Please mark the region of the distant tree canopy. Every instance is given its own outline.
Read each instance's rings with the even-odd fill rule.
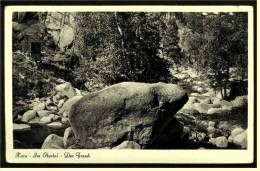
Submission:
[[[180,25],[182,28],[182,38],[180,42],[184,55],[187,59],[189,65],[194,65],[197,70],[203,71],[209,75],[213,75],[212,80],[212,86],[219,90],[223,93],[223,97],[227,96],[226,90],[228,87],[230,77],[229,72],[231,67],[236,67],[238,71],[237,75],[241,77],[241,80],[247,77],[247,62],[248,58],[247,54],[248,46],[247,48],[248,41],[247,36],[248,34],[247,17],[246,13],[222,13],[214,14],[210,13],[206,15],[199,13],[184,13],[183,16],[184,19]]]
[[[152,82],[164,81],[165,82],[171,82],[171,78],[169,70],[170,67],[177,68],[180,66],[192,67],[201,72],[211,80],[213,89],[221,90],[223,97],[226,96],[226,90],[230,85],[230,70],[236,67],[237,75],[242,80],[247,77],[248,26],[247,13],[221,13],[165,12],[159,13],[137,12],[80,12],[75,14],[76,34],[71,46],[72,57],[75,55],[79,61],[79,65],[72,71],[75,78],[74,86],[79,88],[92,87],[95,85],[103,86],[125,81]],[[13,15],[13,21],[19,20],[24,21],[34,15],[22,13],[18,15]],[[37,13],[37,17],[41,20],[46,14]],[[21,43],[14,41],[13,45]]]
[[[169,74],[168,69],[169,65],[168,61],[160,57],[161,46],[160,48],[161,37],[160,33],[162,13],[135,13],[115,12],[113,13],[78,13],[78,23],[79,31],[78,35],[79,39],[76,39],[76,44],[75,42],[76,49],[82,49],[81,52],[85,61],[93,66],[88,67],[92,69],[90,72],[94,72],[101,77],[101,82],[108,84],[124,81],[156,82],[161,79],[163,81]],[[94,66],[96,69],[93,70]],[[177,47],[177,42],[175,42]]]

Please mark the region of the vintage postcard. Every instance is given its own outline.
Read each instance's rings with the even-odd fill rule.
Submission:
[[[103,6],[93,5],[71,6],[14,5],[5,7],[4,39],[5,109],[5,157],[7,163],[16,164],[28,163],[49,164],[61,163],[68,164],[242,164],[251,164],[255,162],[256,123],[254,74],[255,67],[254,40],[254,7],[249,5],[207,5],[202,6],[182,5],[107,5]]]

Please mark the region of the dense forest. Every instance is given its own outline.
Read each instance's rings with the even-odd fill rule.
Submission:
[[[41,120],[38,109],[29,110],[42,103],[46,104],[40,111],[51,111],[46,113],[55,115],[66,123],[66,116],[59,116],[64,102],[73,98],[69,95],[57,93],[62,88],[58,85],[66,84],[77,94],[86,95],[118,83],[127,82],[156,83],[160,82],[179,85],[187,92],[189,99],[182,109],[176,114],[176,118],[184,124],[184,132],[188,131],[188,142],[176,148],[228,148],[237,148],[237,144],[245,148],[244,135],[241,142],[231,144],[226,143],[233,131],[245,134],[247,126],[247,103],[248,45],[248,18],[247,13],[226,13],[162,12],[158,13],[138,12],[86,12],[68,13],[50,12],[38,13],[28,12],[26,13],[14,13],[13,18],[13,121],[18,125],[23,117],[25,111],[30,111]],[[21,133],[17,132],[17,147],[25,147]],[[44,140],[30,145],[25,148],[39,148]],[[189,141],[203,143],[193,146]],[[31,117],[27,122],[36,117]]]

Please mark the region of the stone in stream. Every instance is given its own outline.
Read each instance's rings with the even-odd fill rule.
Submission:
[[[225,100],[221,100],[221,101],[216,102],[213,104],[217,104],[221,105],[221,108],[229,110],[231,110],[233,105],[232,104],[232,103]]]
[[[215,133],[215,128],[211,126],[210,125],[207,129],[208,134],[211,134]]]
[[[68,96],[66,97],[71,98],[76,95],[76,93],[73,88],[71,84],[69,82],[65,82],[67,83],[60,84],[55,87],[55,90],[61,93],[63,94],[61,95]]]
[[[63,138],[64,137],[61,137],[55,134],[50,134],[44,141],[42,145],[41,149],[64,149]]]
[[[59,101],[57,107],[60,108],[61,108],[65,101],[66,100],[62,99],[60,100]]]
[[[52,102],[50,99],[51,98],[48,98],[45,103],[46,106],[50,105]]]
[[[34,110],[30,110],[26,112],[23,114],[21,121],[22,120],[24,122],[28,122],[29,121],[35,117],[36,117],[36,111]]]
[[[208,115],[219,114],[227,114],[231,111],[226,109],[220,108],[210,108],[207,112]]]
[[[65,117],[62,117],[61,122],[64,123],[64,124],[69,122],[69,119]]]
[[[222,137],[217,137],[215,140],[215,145],[218,147],[222,148],[226,148],[228,145],[228,139],[224,136],[220,136]]]
[[[45,123],[49,123],[52,122],[52,118],[49,116],[45,116],[41,118],[40,121],[41,122]]]
[[[69,120],[75,136],[79,141],[79,145],[85,148],[101,148],[106,146],[111,147],[119,144],[129,137],[133,137],[133,141],[141,145],[142,148],[170,148],[179,143],[183,128],[183,125],[172,116],[188,101],[188,97],[185,91],[177,85],[161,83],[148,84],[146,83],[124,82],[109,87],[99,91],[87,94],[72,106],[69,115]]]
[[[193,105],[195,104],[190,103],[186,103],[182,108],[181,110],[192,110],[196,111],[194,110],[199,111],[195,109],[197,108]]]
[[[240,96],[236,97],[233,101],[231,101],[233,108],[238,109],[243,109],[243,108],[247,109],[248,103],[248,96]]]
[[[19,132],[30,131],[31,129],[30,125],[24,124],[19,124],[13,123],[13,131],[15,132]]]
[[[38,103],[33,106],[33,110],[38,111],[44,110],[45,108],[45,103]]]
[[[245,131],[239,134],[234,137],[233,138],[233,143],[240,146],[240,147],[244,149],[247,148],[247,131]]]
[[[220,121],[218,125],[218,128],[222,130],[229,130],[231,126],[228,122],[229,121]]]
[[[207,114],[208,110],[210,109],[210,105],[203,103],[195,103],[194,105],[196,110],[197,110],[202,114]]]
[[[59,119],[61,117],[59,115],[51,114],[48,116],[51,117],[53,121],[55,121]]]
[[[246,130],[240,127],[237,127],[231,131],[231,136],[234,137],[239,134],[245,131]]]
[[[51,112],[47,110],[39,110],[41,111],[37,111],[37,115],[40,117],[48,116]]]
[[[141,148],[139,144],[133,141],[125,141],[123,142],[119,145],[115,147],[111,148],[114,149],[140,149]]]
[[[58,122],[53,122],[47,125],[47,126],[51,128],[56,129],[62,128],[62,123]]]
[[[213,121],[209,121],[208,124],[209,127],[215,127],[215,124],[217,124]]]

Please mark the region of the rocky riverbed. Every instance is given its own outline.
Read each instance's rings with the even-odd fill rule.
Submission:
[[[123,103],[125,113],[119,111],[123,111],[117,101],[121,101],[114,95],[122,86],[117,87],[110,96],[109,105],[117,108],[116,112],[123,114],[114,118],[110,116],[104,117],[104,112],[110,113],[115,111],[109,108],[103,106],[101,102],[108,103],[102,99],[103,95],[95,95],[95,100],[93,93],[83,93],[72,87],[70,83],[60,80],[55,89],[49,97],[37,98],[27,101],[20,101],[19,103],[26,107],[26,111],[18,115],[14,115],[14,122],[13,126],[14,138],[14,148],[31,148],[54,149],[59,148],[63,149],[68,148],[95,148],[122,149],[126,148],[133,149],[153,148],[199,149],[214,149],[218,148],[229,149],[247,149],[247,96],[238,96],[233,101],[222,100],[219,94],[214,91],[206,80],[201,81],[200,76],[188,70],[180,72],[173,71],[173,75],[179,80],[178,85],[172,92],[176,98],[162,102],[164,100],[154,101],[148,99],[149,93],[145,94],[140,93],[129,95],[128,99],[135,99]],[[78,124],[87,124],[89,129],[84,131],[95,131],[91,134],[87,135],[92,144],[79,143],[82,136],[86,136],[79,128],[73,119],[78,117],[78,114],[69,119],[69,113],[71,106],[79,101],[85,94],[92,94],[88,95],[93,104],[87,101],[88,105],[93,105],[93,107],[104,108],[106,111],[95,109],[93,113],[87,115],[92,118],[81,117]],[[180,91],[178,87],[182,87],[188,92],[189,98],[187,102],[183,94],[175,93]],[[166,127],[163,128],[159,126],[155,129],[152,125],[157,122]],[[173,104],[168,107],[163,106],[170,101]],[[158,117],[160,112],[164,118],[159,121]],[[93,116],[99,116],[103,117],[92,120]],[[126,87],[136,87],[127,83]],[[146,87],[141,91],[146,93]],[[131,90],[132,91],[138,91],[139,89]],[[176,107],[179,103],[181,107]],[[93,100],[98,101],[94,104]],[[143,107],[146,105],[151,107]],[[150,116],[146,114],[150,112]],[[157,136],[160,134],[164,136]]]

